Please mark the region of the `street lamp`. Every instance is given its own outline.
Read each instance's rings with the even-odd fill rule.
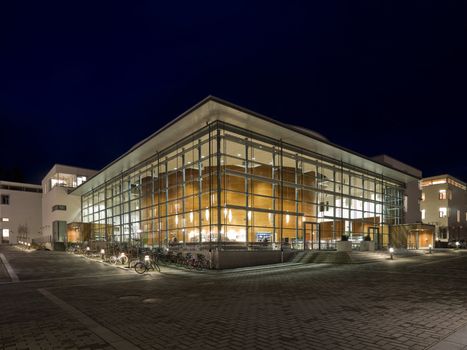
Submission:
[[[432,254],[432,244],[429,244],[429,254]]]
[[[459,249],[460,242],[458,241],[456,241],[455,246],[456,244],[456,249]]]
[[[394,249],[395,248],[391,247],[389,248],[390,258],[392,261],[393,259]]]

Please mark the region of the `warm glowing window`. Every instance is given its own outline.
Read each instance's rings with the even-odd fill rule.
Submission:
[[[3,217],[2,220],[4,222],[9,222],[9,218],[5,217]]]
[[[421,187],[422,188],[428,186],[434,185],[443,184],[447,183],[447,179],[445,177],[444,179],[426,180],[421,181],[420,185]]]
[[[79,187],[82,183],[86,182],[87,179],[86,176],[77,176],[77,184]]]
[[[423,209],[421,211],[421,217],[423,221],[426,217],[426,211],[427,210]]]
[[[443,207],[441,208],[439,208],[439,217],[442,218],[446,217],[447,215],[447,208]]]
[[[425,194],[423,191],[421,194],[421,200],[424,201],[425,199]]]
[[[440,200],[444,200],[447,199],[447,194],[446,190],[439,190],[439,198]]]
[[[457,222],[460,222],[460,210],[457,210]]]

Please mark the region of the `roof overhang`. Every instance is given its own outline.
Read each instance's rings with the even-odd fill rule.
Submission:
[[[315,153],[324,155],[335,160],[373,173],[382,175],[403,183],[418,180],[419,178],[410,174],[403,172],[327,141],[320,137],[315,137],[309,132],[280,122],[214,97],[209,96],[150,136],[137,144],[124,154],[109,164],[86,182],[74,190],[73,194],[82,195],[131,168],[169,147],[182,138],[195,132],[211,122],[220,121],[254,132]]]

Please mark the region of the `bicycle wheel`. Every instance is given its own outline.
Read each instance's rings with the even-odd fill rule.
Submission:
[[[141,262],[136,263],[134,266],[135,271],[139,274],[144,274],[142,273],[146,272],[146,266],[143,262],[139,261]]]
[[[134,268],[135,264],[141,261],[138,259],[134,259],[129,262],[129,266],[130,268]]]
[[[109,261],[110,263],[115,265],[117,262],[117,257],[115,256],[111,256],[109,259]]]
[[[122,265],[127,265],[128,263],[128,258],[127,256],[123,256],[122,255],[121,260]]]
[[[153,261],[152,264],[152,266],[154,270],[160,272],[160,270],[161,272],[160,267],[157,262]]]

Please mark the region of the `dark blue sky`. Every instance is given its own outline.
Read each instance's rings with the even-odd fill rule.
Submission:
[[[212,94],[271,117],[319,131],[335,143],[369,156],[385,153],[421,169],[425,176],[448,173],[467,181],[466,149],[467,83],[467,11],[465,2],[437,1],[288,1],[246,2],[91,1],[30,2],[14,1],[0,5],[0,174],[5,178],[18,178],[22,171],[25,181],[39,182],[54,162],[99,169],[207,95]]]

